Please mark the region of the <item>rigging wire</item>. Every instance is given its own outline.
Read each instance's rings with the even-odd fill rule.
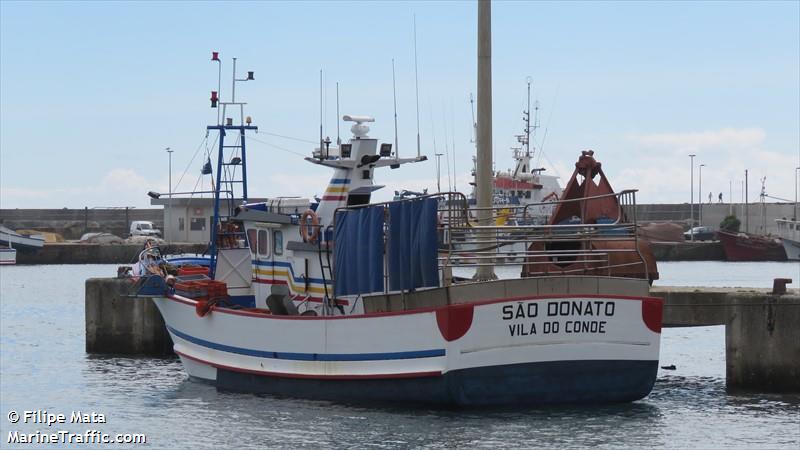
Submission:
[[[257,139],[252,136],[249,136],[249,140],[251,140],[277,149],[305,158],[306,156],[305,154],[298,152],[279,146],[278,145]],[[312,143],[316,144],[316,142]]]
[[[208,133],[206,132],[204,137],[201,141],[194,153],[191,159],[187,165],[183,173],[171,191],[177,191],[177,187],[181,185],[180,184],[186,174],[193,163],[198,153],[203,146],[207,143],[208,137]]]
[[[259,129],[258,133],[260,134],[264,134],[268,135],[296,141],[305,143],[314,144],[314,145],[318,144],[318,142],[310,140],[299,138],[283,135],[275,133],[267,132]],[[249,139],[253,139],[252,136],[249,136]]]
[[[544,157],[550,165],[553,170],[560,179],[562,177],[553,164],[549,159],[544,153],[544,146],[548,132],[555,108],[555,106],[559,93],[560,88],[560,84],[556,86],[556,91],[554,95],[547,123],[541,142],[539,146],[539,153],[536,165],[540,166],[541,159],[544,155]]]

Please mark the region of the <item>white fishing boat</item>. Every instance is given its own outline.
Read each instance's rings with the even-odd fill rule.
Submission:
[[[492,206],[496,211],[494,218],[498,225],[512,225],[547,224],[553,212],[555,203],[561,196],[563,191],[556,176],[544,174],[545,167],[534,167],[537,156],[537,148],[534,144],[536,131],[539,127],[538,110],[538,101],[534,107],[534,117],[531,121],[531,83],[529,79],[527,85],[528,97],[527,110],[523,112],[524,129],[522,134],[516,136],[519,146],[511,148],[514,165],[513,169],[493,172],[491,180],[492,190]],[[510,260],[522,262],[526,251],[525,243],[514,236],[497,235],[498,239],[504,242],[501,250]],[[470,258],[470,251],[480,250],[481,246],[462,237],[457,236],[455,240],[460,241],[459,247],[464,251],[464,257]],[[477,190],[473,181],[469,202],[473,221],[479,212],[476,206]],[[473,158],[472,177],[477,177],[477,158]],[[538,157],[542,156],[542,149],[538,148]]]
[[[515,168],[504,171],[498,171],[493,174],[492,181],[493,196],[492,201],[493,206],[506,209],[505,215],[500,218],[505,222],[523,224],[544,224],[548,222],[553,210],[552,203],[561,197],[563,190],[558,181],[558,176],[546,175],[544,167],[534,167],[536,160],[542,156],[542,148],[537,149],[534,143],[539,124],[538,114],[539,110],[538,101],[534,106],[534,116],[531,120],[531,81],[528,79],[527,86],[528,99],[527,110],[523,112],[524,129],[522,134],[516,136],[519,146],[511,148]],[[473,183],[473,190],[470,196],[470,204],[474,205],[477,194]],[[473,178],[477,171],[473,169]]]
[[[0,246],[0,265],[11,265],[16,264],[16,260],[17,250],[11,247]]]
[[[307,160],[335,171],[317,211],[306,211],[301,217],[242,207],[223,224],[216,237],[212,273],[215,282],[176,281],[174,293],[154,297],[189,376],[224,389],[351,401],[416,402],[459,405],[631,401],[647,395],[655,379],[659,350],[662,301],[648,296],[648,280],[579,274],[474,282],[452,277],[453,269],[478,265],[450,265],[449,256],[437,257],[437,239],[454,231],[480,234],[482,229],[466,223],[467,212],[450,211],[448,223],[437,223],[439,205],[453,202],[459,194],[440,194],[395,202],[369,204],[374,169],[420,160],[378,157],[376,140],[367,137],[364,123],[356,123],[348,158]],[[582,241],[604,227],[530,225],[527,229],[527,240],[533,242],[557,230],[562,240]],[[608,267],[589,262],[589,273],[605,272]],[[607,253],[586,251],[586,261],[598,260]],[[635,224],[613,224],[614,229],[629,229],[632,241]],[[208,293],[224,282],[219,297]],[[448,247],[447,237],[438,246]]]
[[[163,317],[177,353],[191,379],[213,384],[220,389],[352,402],[421,403],[443,405],[495,405],[618,402],[637,400],[649,394],[657,374],[663,301],[649,296],[648,277],[616,277],[610,252],[586,245],[599,236],[629,243],[627,267],[637,263],[646,275],[648,266],[638,250],[634,222],[552,225],[477,225],[470,223],[466,197],[457,193],[442,193],[383,203],[370,203],[376,170],[424,161],[426,157],[398,158],[391,145],[368,137],[370,116],[344,116],[353,123],[353,137],[334,152],[316,151],[305,161],[334,171],[317,207],[298,214],[263,204],[235,204],[228,199],[247,199],[232,190],[244,187],[246,133],[257,129],[248,122],[217,124],[207,128],[219,133],[218,168],[238,157],[239,172],[217,170],[215,225],[212,229],[210,280],[201,275],[166,277],[146,251],[140,261],[156,265],[138,283],[138,295],[152,297]],[[561,269],[564,248],[530,250],[529,265],[538,266],[542,257],[556,266],[545,275],[529,276],[537,271],[529,267],[514,279],[475,281],[457,274],[492,264],[504,264],[502,255],[480,256],[465,264],[450,236],[465,235],[475,242],[513,233],[531,249],[552,239],[576,244],[584,250],[570,253],[573,264]],[[633,204],[634,191],[613,194],[617,206]],[[236,137],[231,145],[225,136]]]
[[[23,235],[0,224],[0,245],[11,247],[21,250],[35,250],[43,247],[45,241],[43,237],[34,235],[30,236]]]
[[[800,221],[789,219],[776,219],[777,230],[777,234],[781,239],[786,255],[789,260],[800,260]]]

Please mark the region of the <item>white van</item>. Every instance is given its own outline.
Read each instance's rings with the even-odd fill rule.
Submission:
[[[161,231],[157,229],[151,221],[133,221],[130,226],[130,236],[147,236],[161,238]]]

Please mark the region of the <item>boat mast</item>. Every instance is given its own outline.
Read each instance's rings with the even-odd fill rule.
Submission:
[[[482,226],[489,226],[491,222],[492,174],[492,99],[491,46],[491,0],[478,0],[478,62],[477,69],[478,73],[477,100],[478,106],[477,141],[476,197],[478,224]],[[475,280],[486,280],[497,279],[492,264],[478,266],[475,275]],[[493,238],[494,233],[487,233],[480,239],[487,242]]]
[[[419,101],[418,78],[418,67],[416,29],[416,17],[414,14],[413,19],[413,32],[414,54],[415,83],[416,112],[417,136],[417,155],[418,159],[421,155],[420,138],[419,111]]]
[[[399,158],[398,130],[397,117],[396,89],[395,70],[395,62],[393,57],[392,62],[392,69],[393,91],[394,119],[394,129],[395,137],[394,135],[395,153],[395,159]]]
[[[761,226],[762,230],[761,234],[766,234],[766,200],[767,195],[766,193],[765,184],[766,176],[761,178],[760,207],[761,205],[760,212]]]
[[[531,82],[531,78],[527,76],[527,108],[524,119],[525,121],[525,127],[526,139],[525,143],[526,151],[526,157],[531,158],[530,147],[531,130],[530,123],[530,116]]]

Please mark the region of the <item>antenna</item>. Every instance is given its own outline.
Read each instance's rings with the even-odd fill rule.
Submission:
[[[336,86],[336,115],[337,121],[336,119],[337,127],[337,147],[341,146],[340,131],[340,123],[339,100],[339,84],[337,81]]]
[[[323,150],[324,146],[323,133],[323,71],[324,70],[320,69],[320,124],[319,128],[320,134],[319,133],[320,154],[320,158],[323,159]]]
[[[394,113],[395,143],[395,159],[399,158],[398,132],[397,112],[396,93],[395,67],[394,57],[392,60],[392,68],[393,90]]]
[[[433,144],[434,154],[438,153],[437,150],[436,140],[435,125],[433,113],[433,109],[429,99],[428,98],[431,126],[431,133]]]
[[[472,133],[473,131],[472,137],[470,141],[472,143],[476,143],[477,125],[475,118],[474,100],[473,95],[474,94],[470,93],[470,100],[472,116]]]
[[[232,93],[231,102],[235,104],[235,91],[236,71],[236,62],[237,58],[233,56],[232,60],[233,62],[232,75],[233,73],[232,82]]]
[[[212,98],[221,98],[221,80],[222,62],[219,56],[219,52],[212,52],[212,61],[216,61],[218,64],[218,90],[215,97],[213,92],[212,94]],[[220,114],[221,112],[219,108],[217,110],[217,125],[221,125],[220,118]]]
[[[416,27],[416,16],[414,13],[413,20],[413,27],[414,49],[414,57],[415,79],[416,112],[417,132],[417,144],[418,158],[421,154],[420,145],[419,108],[419,102],[418,79],[418,67],[417,50]]]
[[[451,119],[453,130],[453,134],[451,142],[452,147],[453,169],[453,191],[457,191],[457,181],[456,166],[455,133],[455,124],[454,113],[453,100],[451,96]]]
[[[446,105],[443,100],[443,108],[442,112],[444,132],[444,144],[445,150],[444,150],[446,161],[447,172],[448,182],[448,191],[453,192],[453,187],[451,175],[450,160],[450,152],[448,140],[448,132],[446,116]]]

